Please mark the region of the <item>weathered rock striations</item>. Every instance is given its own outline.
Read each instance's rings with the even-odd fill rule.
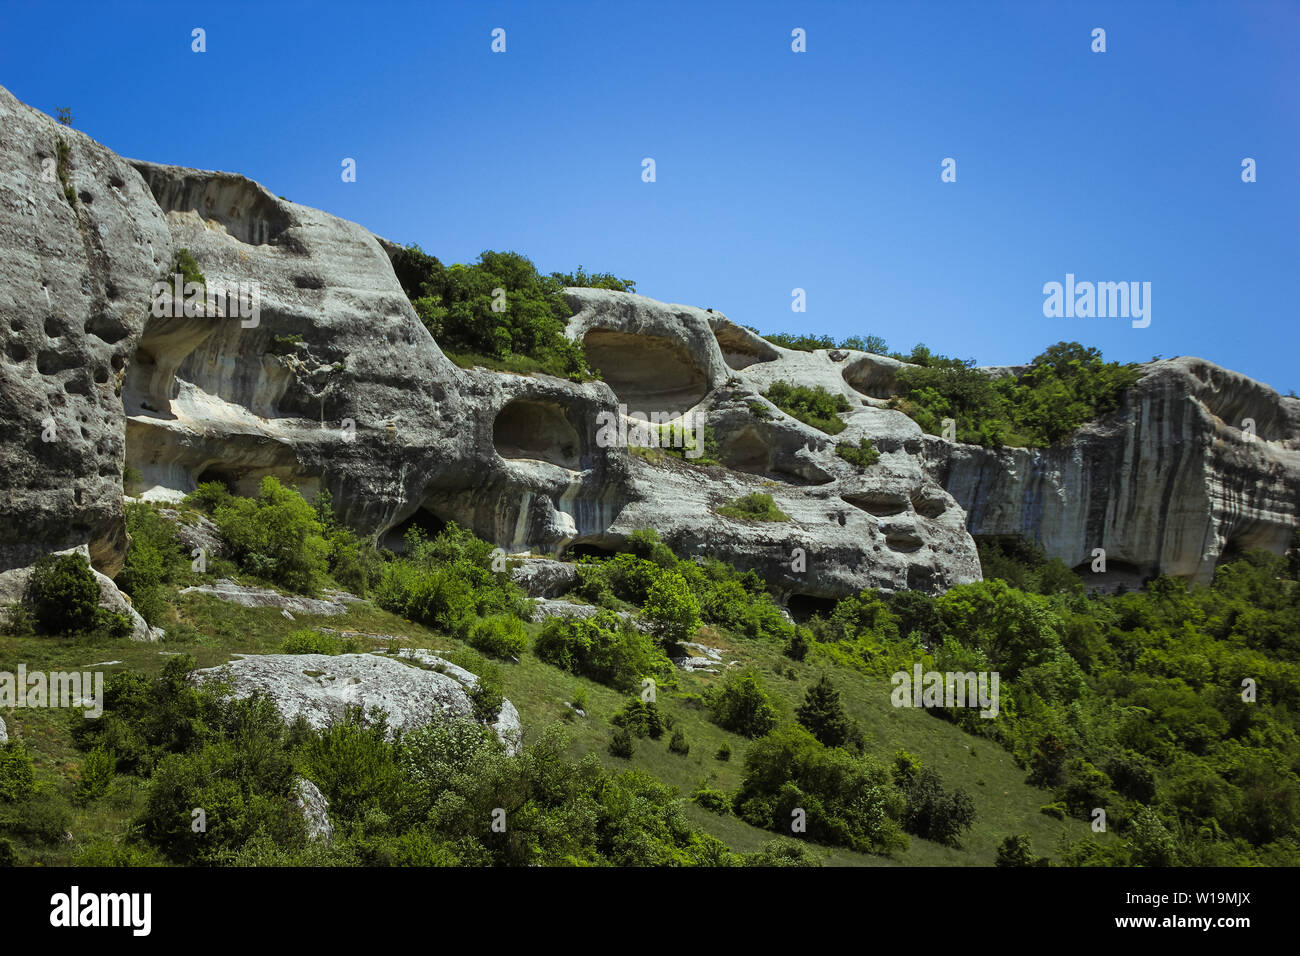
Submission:
[[[1259,548],[1283,552],[1300,515],[1300,400],[1281,396],[1266,386],[1200,359],[1184,357],[1152,363],[1116,413],[1081,428],[1067,445],[1049,449],[987,449],[927,438],[927,468],[965,508],[971,533],[984,536],[1026,535],[1072,566],[1090,567],[1095,548],[1105,551],[1106,577],[1129,583],[1159,571],[1207,583],[1220,557],[1236,549]]]

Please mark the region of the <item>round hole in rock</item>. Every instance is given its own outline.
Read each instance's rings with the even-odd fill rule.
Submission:
[[[911,499],[914,510],[923,517],[933,519],[940,517],[946,509],[946,503],[942,497],[932,494],[918,493],[913,495]]]
[[[845,494],[841,496],[842,500],[862,510],[879,517],[884,517],[897,515],[906,511],[908,506],[908,498],[886,492],[862,492]]]
[[[629,413],[640,412],[648,418],[657,412],[675,417],[692,408],[704,398],[708,390],[706,374],[685,347],[664,337],[592,328],[586,334],[583,341],[589,363],[601,371],[603,379],[628,408]]]
[[[845,382],[853,389],[866,396],[881,399],[888,398],[895,392],[897,364],[887,360],[880,360],[867,356],[862,356],[845,367],[842,373]]]
[[[511,400],[499,413],[494,421],[493,434],[495,448],[503,458],[514,459],[540,460],[573,470],[580,469],[581,444],[578,433],[569,421],[562,407],[557,403],[524,398]]]

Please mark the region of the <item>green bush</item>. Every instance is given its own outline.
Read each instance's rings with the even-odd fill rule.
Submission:
[[[744,865],[762,867],[812,867],[822,865],[814,851],[804,843],[790,838],[779,838],[765,843],[759,853],[746,855],[744,859]]]
[[[668,751],[684,756],[689,754],[690,746],[688,741],[682,728],[678,727],[674,731],[668,745]]]
[[[42,556],[35,562],[24,596],[24,603],[41,629],[49,634],[64,634],[88,632],[104,621],[98,613],[100,587],[85,557],[79,553],[73,552],[59,556],[50,554]]]
[[[384,609],[463,638],[467,636],[476,618],[497,614],[508,614],[523,619],[531,616],[531,604],[510,577],[509,568],[493,571],[493,546],[451,522],[431,541],[415,528],[408,533],[406,555],[387,563],[375,591],[375,601]]]
[[[569,620],[553,618],[546,621],[534,644],[534,652],[538,658],[570,672],[618,689],[633,689],[645,677],[655,677],[671,673],[671,663],[650,637],[641,633],[611,612],[603,611],[590,618]]]
[[[729,501],[716,509],[716,513],[723,516],[741,520],[769,522],[784,522],[792,519],[780,510],[770,494],[755,492]]]
[[[830,336],[786,333],[769,333],[762,336],[768,341],[785,348],[803,351],[812,351],[820,349],[853,349],[881,355],[887,354],[887,346],[884,338],[874,335],[846,337],[838,342]]]
[[[163,623],[167,607],[166,588],[180,580],[189,567],[174,525],[145,502],[126,503],[124,510],[129,541],[128,553],[123,568],[114,580],[118,587],[131,598],[133,608],[153,627]]]
[[[961,834],[973,824],[976,814],[973,800],[965,790],[958,788],[952,791],[946,790],[938,773],[932,768],[923,768],[911,781],[906,790],[906,807],[903,818],[904,829],[918,836],[948,845],[957,846]]]
[[[691,793],[691,800],[706,810],[722,815],[729,815],[731,811],[731,800],[724,791],[710,788],[706,784],[701,784]]]
[[[875,447],[871,439],[863,437],[859,442],[857,446],[841,443],[835,445],[837,455],[862,471],[879,461],[880,453]]]
[[[683,576],[673,571],[661,571],[649,588],[643,607],[643,614],[652,634],[663,645],[672,646],[694,638],[701,624],[700,608],[699,603]]]
[[[852,743],[860,743],[860,733],[844,710],[838,692],[827,676],[823,675],[817,683],[809,689],[802,704],[795,711],[796,720],[826,746],[837,747]]]
[[[256,500],[231,496],[222,487],[219,492],[208,482],[186,500],[199,506],[212,505],[212,518],[239,565],[244,571],[300,593],[315,593],[327,568],[328,548],[316,511],[296,490],[284,487],[275,477],[263,477]]]
[[[35,780],[33,763],[31,757],[24,744],[18,741],[11,741],[0,745],[0,801],[13,802],[25,799],[34,792]]]
[[[1142,374],[1137,366],[1103,362],[1099,351],[1074,343],[1060,342],[1043,351],[1024,374],[994,379],[974,367],[974,361],[934,356],[924,349],[924,366],[900,369],[896,377],[897,394],[892,403],[915,419],[929,434],[941,434],[943,417],[955,420],[957,441],[984,445],[1048,446],[1062,441],[1082,424],[1118,409],[1124,394]]]
[[[116,768],[116,759],[111,752],[99,747],[89,752],[83,760],[79,780],[74,798],[77,803],[86,804],[105,794],[113,780]]]
[[[611,755],[624,759],[630,759],[635,751],[635,742],[630,731],[624,727],[619,727],[613,732],[607,749]]]
[[[608,273],[587,273],[580,264],[575,273],[551,273],[551,277],[557,281],[563,287],[577,287],[600,288],[626,292],[635,293],[635,281],[627,279],[620,279]]]
[[[192,253],[186,248],[179,248],[174,254],[170,269],[170,274],[181,273],[185,284],[196,283],[202,286],[206,286],[206,277],[201,271]]]
[[[467,641],[474,648],[491,656],[504,659],[517,658],[523,654],[529,643],[524,625],[518,618],[504,614],[498,614],[477,620],[469,629]]]
[[[342,643],[339,638],[333,635],[309,629],[300,629],[289,634],[282,641],[279,648],[280,653],[293,655],[314,654],[334,656],[343,653]]]
[[[738,815],[753,826],[788,833],[797,811],[803,811],[807,839],[871,853],[889,854],[906,847],[907,840],[898,823],[904,808],[902,796],[890,781],[887,769],[873,758],[854,756],[841,749],[824,747],[802,727],[785,727],[752,743],[746,752],[743,781],[732,802]]]
[[[611,723],[618,727],[623,727],[636,737],[647,737],[658,740],[669,725],[665,717],[659,710],[656,703],[652,701],[645,701],[639,698],[633,698],[622,709],[611,718]]]
[[[821,386],[809,387],[777,380],[762,394],[785,413],[828,434],[836,434],[844,430],[846,423],[838,417],[838,413],[849,411],[852,406],[842,394],[832,393]]]
[[[729,671],[721,683],[714,686],[706,694],[706,702],[713,721],[723,728],[750,738],[761,737],[774,729],[778,722],[778,714],[771,697],[757,671],[750,667],[739,671]]]

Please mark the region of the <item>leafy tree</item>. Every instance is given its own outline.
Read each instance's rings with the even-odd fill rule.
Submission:
[[[699,603],[681,575],[671,571],[659,573],[647,592],[643,613],[652,633],[660,643],[669,647],[693,639],[701,624]]]
[[[241,498],[222,494],[205,486],[191,500],[199,504],[218,501],[212,512],[213,520],[243,570],[297,592],[313,593],[326,570],[329,550],[316,510],[295,489],[284,487],[276,477],[268,476],[262,479],[257,499]]]

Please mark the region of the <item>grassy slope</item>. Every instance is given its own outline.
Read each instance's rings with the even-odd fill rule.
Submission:
[[[913,837],[908,851],[892,859],[827,848],[824,862],[835,865],[990,865],[999,842],[1010,833],[1027,833],[1037,853],[1052,856],[1062,834],[1076,840],[1090,835],[1086,822],[1058,821],[1038,812],[1051,798],[1047,792],[1024,784],[1024,773],[1002,749],[923,712],[891,707],[887,681],[816,661],[792,662],[774,648],[705,629],[702,640],[725,650],[724,662],[734,659],[758,667],[790,716],[808,688],[826,670],[839,689],[846,709],[866,733],[868,751],[889,761],[901,747],[940,771],[947,786],[962,786],[972,794],[977,808],[977,821],[958,850]],[[691,748],[685,757],[668,751],[668,734],[659,740],[640,740],[630,761],[611,756],[606,749],[612,727],[608,719],[622,708],[629,696],[545,664],[528,654],[517,664],[502,665],[507,697],[517,706],[529,737],[546,724],[564,722],[571,736],[574,755],[593,750],[612,769],[641,768],[688,794],[703,780],[730,793],[740,784],[746,740],[711,724],[698,696],[719,677],[705,673],[678,673],[677,688],[659,688],[658,704],[682,726]],[[336,617],[300,615],[292,622],[275,609],[249,609],[192,593],[179,600],[180,620],[192,628],[173,628],[170,632],[191,634],[193,640],[155,645],[105,640],[89,642],[63,638],[0,637],[0,670],[15,671],[20,660],[31,670],[73,670],[108,661],[123,662],[101,670],[128,668],[155,674],[170,653],[193,653],[201,667],[220,665],[237,653],[272,653],[292,630],[316,626],[406,637],[408,646],[450,650],[461,643],[367,604],[351,605],[347,615]],[[26,741],[35,756],[39,781],[71,791],[81,757],[71,744],[67,711],[21,709],[2,712],[12,736]],[[75,842],[102,834],[121,835],[143,801],[143,787],[131,786],[74,813],[73,832]],[[732,817],[715,815],[691,804],[686,811],[693,822],[740,851],[755,851],[774,836]],[[50,865],[70,862],[76,843],[55,850],[39,849],[32,857]],[[587,695],[586,717],[578,718],[566,704],[580,687]],[[714,755],[724,741],[731,744],[732,759],[719,762]],[[368,641],[376,650],[388,647],[388,641]]]

